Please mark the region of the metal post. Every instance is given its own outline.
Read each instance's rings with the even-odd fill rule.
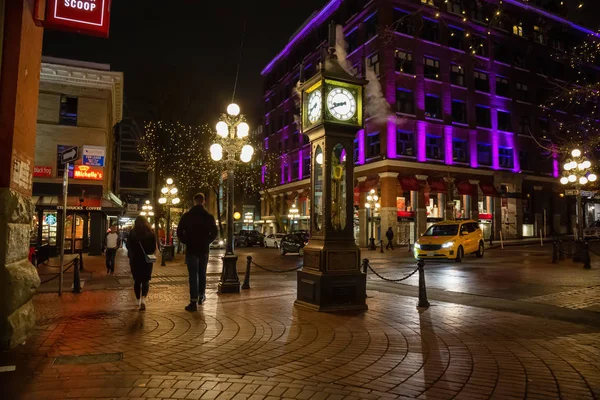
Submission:
[[[64,257],[65,228],[66,219],[67,207],[68,181],[68,173],[70,165],[69,163],[64,164],[63,183],[63,208],[62,212],[61,221],[60,249],[60,256],[59,287],[59,296],[63,295],[62,294],[63,279]]]
[[[81,293],[81,287],[79,269],[79,259],[78,257],[73,260],[73,272],[74,276],[73,285],[73,293]]]
[[[83,252],[83,249],[80,249],[79,256],[80,261],[79,262],[79,270],[82,271],[84,270]]]
[[[584,269],[591,269],[591,263],[589,251],[589,245],[587,241],[584,244],[584,253],[583,255]]]
[[[167,205],[167,219],[165,233],[166,233],[164,247],[163,245],[163,250],[161,256],[161,266],[166,266],[165,259],[165,254],[167,247],[169,247],[170,226],[170,207],[171,206]]]
[[[380,253],[384,253],[383,244],[383,240],[380,240]]]
[[[250,289],[250,275],[252,259],[252,256],[247,256],[247,260],[246,271],[244,279],[244,282],[242,286],[242,289]]]
[[[579,241],[583,240],[583,221],[582,198],[579,186],[577,189],[577,208],[576,212],[577,218],[577,240]]]
[[[362,269],[364,274],[366,275],[368,271],[369,261],[368,259],[363,259],[362,264]]]
[[[234,236],[234,221],[233,217],[234,203],[234,155],[230,153],[227,174],[227,204],[227,235],[226,252],[223,258],[223,269],[218,288],[218,293],[240,293],[240,284],[237,272],[237,261],[238,257],[234,254],[233,244]]]
[[[558,248],[556,240],[554,242],[553,240],[552,258],[552,263],[555,264],[558,262]]]
[[[424,269],[425,264],[423,260],[419,260],[417,266],[418,264],[419,280],[419,297],[418,308],[428,308],[430,305],[427,298],[425,278]]]
[[[376,250],[376,248],[374,236],[374,211],[372,211],[369,207],[369,212],[371,224],[370,231],[370,244],[369,249],[372,250]]]
[[[561,239],[559,242],[559,251],[558,258],[559,256],[559,261],[563,261],[565,259],[564,252],[563,242]]]

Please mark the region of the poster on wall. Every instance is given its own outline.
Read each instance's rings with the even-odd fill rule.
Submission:
[[[83,145],[83,157],[82,164],[84,165],[98,167],[105,167],[105,155],[106,151],[104,146],[91,146]]]

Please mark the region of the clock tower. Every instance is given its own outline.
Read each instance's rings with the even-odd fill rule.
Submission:
[[[355,242],[353,231],[354,207],[353,145],[356,134],[363,126],[363,104],[365,80],[359,79],[346,72],[339,63],[335,54],[335,24],[330,25],[330,47],[318,73],[300,85],[302,112],[302,132],[309,137],[311,148],[311,190],[312,196],[310,204],[311,237],[304,251],[304,261],[303,270],[298,272],[296,304],[320,311],[366,310],[366,276],[360,271],[360,251]]]

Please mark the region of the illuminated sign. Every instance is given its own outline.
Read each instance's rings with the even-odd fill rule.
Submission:
[[[46,17],[44,25],[46,27],[104,37],[108,37],[109,35],[111,0],[46,0]]]
[[[75,179],[92,180],[100,181],[103,180],[103,170],[100,168],[95,168],[88,166],[80,165],[76,165],[74,169],[73,176]]]
[[[53,214],[47,214],[45,218],[45,223],[48,225],[55,225],[57,221],[57,217]]]
[[[48,166],[34,166],[33,176],[36,177],[52,177],[52,167]]]

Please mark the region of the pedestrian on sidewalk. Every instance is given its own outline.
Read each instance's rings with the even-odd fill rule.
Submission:
[[[118,249],[121,245],[121,240],[119,235],[117,231],[119,229],[114,225],[107,234],[105,238],[105,252],[106,260],[107,274],[114,275],[115,265],[115,259],[116,253]]]
[[[138,216],[135,221],[134,227],[129,234],[128,239],[128,254],[131,271],[134,282],[134,290],[140,311],[146,310],[146,300],[149,289],[149,284],[152,274],[153,264],[147,262],[146,255],[153,255],[156,249],[156,237],[148,221],[143,216]]]
[[[189,276],[190,304],[184,308],[187,311],[197,311],[197,305],[201,304],[205,301],[206,279],[206,273],[209,256],[209,246],[216,238],[218,234],[216,222],[213,216],[205,210],[204,206],[205,200],[204,194],[199,193],[194,196],[193,200],[194,206],[182,216],[177,229],[177,235],[186,246],[186,262]]]
[[[388,227],[388,229],[386,232],[386,238],[388,239],[388,243],[386,247],[386,250],[392,248],[390,249],[394,250],[393,243],[393,239],[394,235],[393,231],[391,227]]]

